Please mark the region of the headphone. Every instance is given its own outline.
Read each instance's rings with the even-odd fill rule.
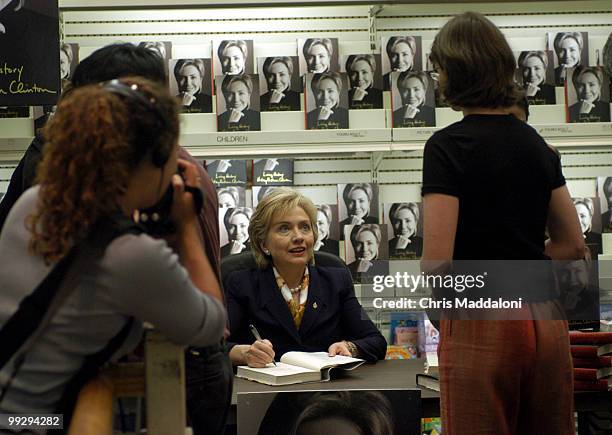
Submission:
[[[156,128],[149,129],[137,128],[135,141],[135,145],[143,156],[151,147],[151,159],[154,166],[159,168],[163,168],[170,157],[171,149],[165,150],[159,146],[158,139],[162,131],[170,127],[167,120],[156,105],[156,100],[148,97],[138,90],[138,85],[134,84],[128,85],[116,79],[101,84],[102,88],[114,94],[129,100],[130,102],[139,105],[145,112],[154,113],[156,120]]]

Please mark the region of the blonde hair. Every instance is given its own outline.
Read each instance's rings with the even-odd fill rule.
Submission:
[[[274,218],[278,216],[282,217],[289,211],[296,207],[302,208],[309,218],[315,241],[318,236],[316,221],[317,213],[317,209],[311,200],[293,189],[286,187],[280,187],[275,189],[259,202],[250,222],[249,229],[249,237],[251,241],[251,248],[257,264],[262,269],[266,268],[270,264],[271,256],[265,254],[261,245],[265,240],[270,229],[270,226]],[[311,247],[309,254],[311,264],[314,264],[314,252]]]

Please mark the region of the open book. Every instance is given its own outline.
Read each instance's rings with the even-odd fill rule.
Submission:
[[[306,382],[329,381],[331,368],[340,368],[344,370],[351,370],[366,362],[361,359],[337,355],[331,358],[327,352],[306,352],[292,351],[284,354],[276,366],[269,364],[264,368],[254,368],[246,366],[238,366],[236,376],[242,378],[258,382],[269,385],[286,385]]]

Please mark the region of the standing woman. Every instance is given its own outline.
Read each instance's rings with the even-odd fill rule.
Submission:
[[[462,110],[464,118],[434,134],[425,145],[423,167],[424,241],[422,268],[427,272],[461,266],[456,260],[499,260],[509,266],[516,265],[511,260],[535,260],[542,270],[550,271],[550,259],[575,260],[584,256],[584,240],[561,169],[560,160],[532,128],[507,112],[520,97],[513,83],[515,64],[512,52],[503,34],[482,14],[467,12],[452,19],[438,33],[432,46],[431,60],[440,77],[441,91],[451,106]],[[479,433],[512,434],[574,434],[572,371],[566,320],[537,320],[536,313],[545,313],[548,319],[564,319],[555,289],[522,280],[525,274],[517,273],[513,277],[520,285],[512,293],[503,291],[509,284],[487,287],[487,291],[508,300],[523,298],[522,308],[513,316],[531,320],[502,321],[494,320],[452,320],[442,312],[439,354],[441,390],[441,413],[444,432],[455,435]],[[551,239],[545,244],[546,226]],[[515,207],[519,202],[528,206]]]

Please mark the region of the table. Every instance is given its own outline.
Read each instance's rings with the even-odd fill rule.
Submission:
[[[235,378],[232,399],[232,404],[236,405],[238,393],[253,392],[307,390],[340,389],[344,388],[351,389],[420,388],[416,384],[416,373],[423,373],[424,359],[414,359],[410,360],[386,360],[373,364],[365,364],[350,373],[345,377],[325,383],[312,383],[282,386],[270,386],[242,379]],[[578,435],[585,433],[586,413],[591,412],[612,410],[612,392],[576,392],[574,396],[574,407],[578,415]],[[428,389],[422,388],[421,395],[422,417],[436,417],[440,415],[439,400],[439,393]],[[235,405],[232,410],[235,412]]]

